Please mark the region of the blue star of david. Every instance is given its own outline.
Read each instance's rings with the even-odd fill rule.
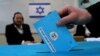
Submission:
[[[44,13],[44,8],[40,6],[37,8],[36,9],[36,13],[39,13],[40,14]]]

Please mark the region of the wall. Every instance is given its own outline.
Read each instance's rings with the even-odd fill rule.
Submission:
[[[28,4],[31,2],[35,2],[32,0],[0,0],[0,33],[5,33],[5,26],[8,24],[12,23],[12,18],[14,13],[18,11],[21,12],[22,12],[23,15],[25,19],[25,23],[28,23],[31,27],[32,28],[34,27],[32,25],[34,21],[32,20],[34,19],[30,19],[28,13]],[[33,33],[33,28],[32,31]]]
[[[29,5],[27,4],[34,2],[50,2],[51,4],[52,11],[53,10],[57,10],[64,6],[65,4],[69,4],[74,5],[74,0],[0,0],[0,33],[5,33],[5,26],[8,24],[12,23],[12,19],[14,12],[20,11],[20,13],[21,11],[25,19],[25,23],[28,23],[30,25],[31,29],[32,32],[36,32],[34,29],[33,25],[34,21],[37,21],[37,19],[30,19],[28,13],[28,7]]]

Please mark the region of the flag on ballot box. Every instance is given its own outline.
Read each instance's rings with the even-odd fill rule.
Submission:
[[[32,18],[40,18],[46,16],[51,10],[50,3],[29,3],[29,17]]]

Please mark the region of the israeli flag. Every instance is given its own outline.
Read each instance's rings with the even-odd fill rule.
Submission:
[[[46,16],[51,10],[50,3],[29,3],[29,17],[32,18],[40,18]]]

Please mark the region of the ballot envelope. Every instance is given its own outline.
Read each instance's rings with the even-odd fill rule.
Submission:
[[[51,12],[46,16],[42,18],[38,21],[34,23],[34,26],[37,32],[41,38],[44,42],[44,44],[48,44],[47,45],[50,50],[50,52],[54,52],[52,53],[57,52],[65,52],[70,50],[75,46],[77,45],[74,39],[74,38],[69,31],[67,27],[68,26],[63,25],[61,26],[57,26],[57,24],[56,23],[61,19],[57,11],[55,10]]]

